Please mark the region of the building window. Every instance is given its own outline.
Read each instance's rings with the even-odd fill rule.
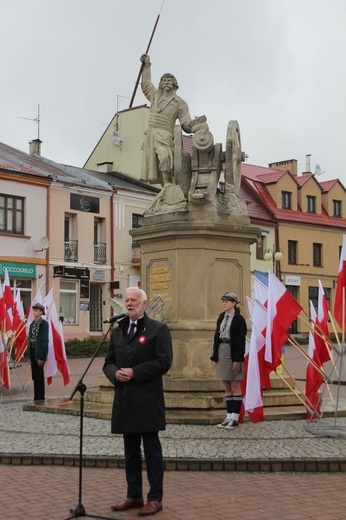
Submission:
[[[283,191],[282,192],[282,209],[292,209],[291,204],[291,198],[292,194],[291,192]]]
[[[20,299],[23,304],[24,314],[30,309],[30,305],[32,300],[32,285],[31,280],[15,278],[10,278],[10,285],[12,289],[13,293],[13,297],[15,300],[17,291],[19,291],[20,295]]]
[[[309,297],[309,301],[311,301],[315,309],[317,315],[318,311],[318,294],[319,288],[317,287],[309,287],[308,290]],[[331,289],[329,288],[325,288],[326,287],[323,288],[328,305],[329,309],[331,305],[330,297],[331,299]]]
[[[317,243],[313,243],[313,266],[316,267],[322,267],[322,244]]]
[[[318,287],[313,287],[309,286],[308,288],[309,300],[313,305],[317,314],[318,308]]]
[[[143,223],[143,216],[139,214],[132,214],[132,228],[138,228],[142,227]]]
[[[297,241],[288,240],[288,263],[291,264],[297,264]]]
[[[64,261],[74,262],[78,261],[78,241],[71,238],[77,235],[77,220],[75,215],[65,213],[64,222]]]
[[[102,241],[104,230],[104,219],[95,218],[94,221],[94,263],[106,264],[106,243]]]
[[[263,244],[264,242],[264,238],[262,235],[257,239],[256,248],[256,259],[263,259],[264,252],[264,248]]]
[[[61,281],[60,286],[60,302],[59,315],[64,317],[63,324],[77,324],[77,282],[65,282]]]
[[[310,213],[316,213],[316,197],[312,196],[307,196],[306,200],[307,204],[307,212]]]
[[[0,194],[0,232],[15,234],[24,234],[24,199],[19,197],[10,196],[2,194]]]
[[[339,200],[333,200],[333,216],[341,218],[342,216],[342,202]]]
[[[137,267],[140,263],[140,247],[138,243],[133,238],[132,243],[132,265]],[[142,227],[143,223],[143,216],[139,214],[132,214],[132,227],[133,229]]]

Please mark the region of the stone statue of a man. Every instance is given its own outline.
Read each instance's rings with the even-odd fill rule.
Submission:
[[[191,119],[187,103],[175,93],[179,87],[176,79],[173,75],[168,73],[163,75],[160,81],[158,89],[155,88],[151,81],[150,59],[149,55],[145,54],[140,57],[143,64],[142,79],[142,91],[151,104],[150,109],[149,122],[144,144],[141,178],[142,181],[165,186],[172,184],[173,180],[174,160],[174,126],[178,119],[184,131],[188,133],[193,133],[196,126],[201,124],[201,118]]]

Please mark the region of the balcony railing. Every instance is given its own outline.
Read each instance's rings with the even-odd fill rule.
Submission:
[[[100,264],[105,264],[106,262],[106,243],[94,243],[94,262]]]
[[[132,245],[132,265],[135,266],[139,266],[140,264],[140,247],[138,243],[137,242],[133,242]]]
[[[64,242],[64,261],[74,262],[78,261],[78,241],[74,240],[69,240]]]

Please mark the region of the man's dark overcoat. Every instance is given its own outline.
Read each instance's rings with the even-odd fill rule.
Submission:
[[[162,375],[168,371],[172,363],[172,342],[170,333],[166,324],[152,319],[145,315],[137,321],[137,332],[130,342],[127,337],[127,332],[129,325],[129,318],[124,318],[112,332],[103,368],[104,373],[114,386],[115,392],[113,406],[111,431],[116,434],[145,433],[165,430],[165,408]],[[115,378],[115,372],[122,368],[133,368],[134,378],[126,383],[120,383]]]

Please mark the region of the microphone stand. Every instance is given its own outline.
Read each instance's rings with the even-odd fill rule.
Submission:
[[[106,342],[106,339],[113,325],[112,321],[106,333],[98,346],[85,370],[69,398],[70,402],[78,390],[80,393],[80,435],[79,458],[79,495],[77,507],[69,509],[72,515],[65,520],[70,520],[74,518],[83,517],[88,517],[109,520],[118,520],[115,518],[108,517],[92,514],[87,514],[84,506],[82,502],[82,478],[83,456],[83,427],[84,405],[84,395],[87,389],[86,385],[82,382],[85,376],[103,344]]]

